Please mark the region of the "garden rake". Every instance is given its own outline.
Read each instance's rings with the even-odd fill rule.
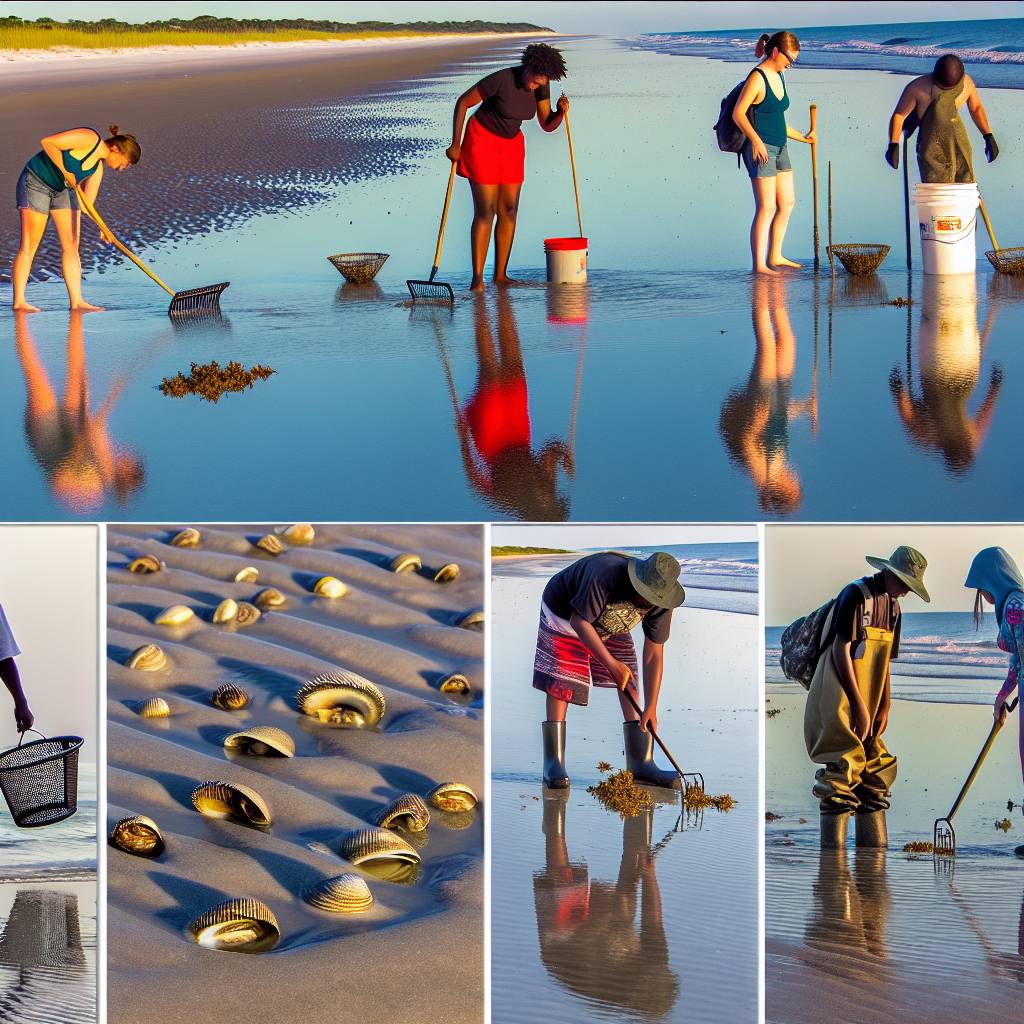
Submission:
[[[434,281],[439,268],[445,227],[456,171],[456,165],[453,161],[451,169],[432,269],[427,280],[406,280],[413,302],[419,300],[438,301],[454,304],[454,293],[450,283]]]
[[[683,772],[663,742],[651,726],[649,726],[650,733],[688,788],[692,786],[698,788],[702,794],[705,790],[703,775],[699,772]],[[636,701],[626,688],[620,691],[624,694],[638,715],[642,716],[643,712]],[[692,784],[687,780],[692,780]]]

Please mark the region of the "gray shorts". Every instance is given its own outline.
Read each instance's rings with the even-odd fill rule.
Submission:
[[[61,209],[80,209],[77,196],[72,189],[66,188],[59,190],[52,189],[32,170],[26,166],[19,177],[16,188],[17,205],[19,209],[28,209],[46,215],[52,210]]]
[[[754,159],[752,153],[752,145],[749,141],[742,151],[742,158],[751,178],[761,178],[774,177],[779,172],[792,170],[787,145],[777,146],[770,144],[764,144],[768,154],[768,160],[763,164],[758,164]]]

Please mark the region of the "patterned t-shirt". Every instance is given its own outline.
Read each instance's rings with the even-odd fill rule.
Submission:
[[[4,613],[2,606],[0,606],[0,661],[14,657],[22,653],[16,642],[7,619]]]
[[[1021,661],[1024,654],[1024,594],[1017,592],[1010,595],[1004,604],[1002,625],[1000,629],[997,641],[999,648],[1010,655],[1007,682],[1019,685],[1021,678]]]

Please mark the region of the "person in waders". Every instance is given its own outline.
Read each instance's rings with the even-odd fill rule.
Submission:
[[[820,802],[821,847],[844,847],[850,813],[856,813],[856,846],[887,847],[885,815],[897,769],[896,758],[886,748],[881,738],[887,726],[891,700],[889,662],[899,654],[900,620],[899,598],[912,591],[926,602],[931,601],[922,579],[928,563],[918,550],[902,545],[887,559],[867,556],[867,562],[880,571],[846,586],[829,611],[823,627],[821,649],[805,707],[804,736],[809,758],[824,766],[816,772],[813,792]]]
[[[906,86],[889,122],[889,142],[885,158],[895,170],[899,165],[899,141],[901,133],[910,134],[918,126],[917,155],[921,181],[925,183],[975,183],[970,142],[959,110],[965,103],[973,121],[984,137],[987,160],[991,163],[997,158],[999,151],[974,82],[966,73],[961,59],[952,53],[938,59],[931,74],[918,77]]]
[[[616,552],[602,552],[579,559],[552,577],[543,593],[533,681],[533,687],[547,693],[546,719],[542,724],[545,787],[568,788],[571,782],[564,763],[567,705],[587,706],[591,685],[617,688],[624,719],[623,731],[626,766],[636,782],[681,790],[679,773],[660,769],[653,759],[653,737],[649,727],[657,730],[657,704],[663,673],[663,645],[669,638],[672,610],[685,601],[685,591],[678,582],[679,562],[670,554],[658,551],[644,561]],[[625,695],[626,691],[640,704],[636,682],[638,672],[637,657],[630,631],[640,623],[644,633],[643,664],[644,710],[639,718]]]
[[[964,585],[976,590],[974,617],[976,629],[980,627],[985,602],[994,606],[999,631],[997,641],[998,647],[1009,655],[1008,673],[994,701],[994,715],[1001,723],[1005,722],[1007,712],[1004,706],[1010,701],[1016,688],[1019,696],[1024,696],[1021,687],[1022,655],[1024,657],[1024,577],[1010,555],[1002,547],[988,547],[975,556]],[[1019,748],[1023,776],[1024,772],[1024,716],[1019,713]],[[1015,848],[1016,855],[1024,858],[1024,845]]]
[[[16,728],[21,734],[30,729],[34,723],[34,717],[25,696],[15,659],[21,652],[16,642],[2,607],[0,605],[0,677],[14,701],[14,712]]]

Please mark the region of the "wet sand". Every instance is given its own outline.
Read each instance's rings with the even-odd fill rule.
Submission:
[[[157,1019],[207,1021],[261,1017],[285,1023],[336,1021],[340,999],[351,1017],[369,1022],[479,1021],[482,1015],[483,807],[465,830],[450,829],[433,815],[417,881],[409,886],[380,880],[344,861],[338,854],[340,838],[404,792],[424,793],[439,781],[462,781],[483,796],[482,634],[453,625],[463,613],[482,607],[482,535],[477,527],[318,527],[312,547],[290,547],[275,559],[251,544],[270,527],[199,527],[202,537],[199,551],[170,546],[176,528],[120,527],[108,531],[108,827],[127,814],[144,814],[159,822],[168,850],[154,861],[108,850],[109,1021],[134,1022],[143,1003]],[[248,956],[199,948],[182,933],[189,920],[225,898],[247,895],[263,901],[277,917],[283,939],[267,954]],[[341,667],[377,683],[388,702],[384,719],[375,730],[332,728],[298,713],[293,695],[306,680]],[[207,779],[247,784],[269,803],[274,821],[269,831],[199,816],[190,800],[191,789]],[[364,876],[375,901],[368,913],[336,916],[302,903],[300,892],[312,882],[350,871]],[[254,724],[282,727],[297,744],[293,759],[224,753],[223,735]],[[268,585],[286,594],[288,605],[241,629],[214,625],[209,615],[222,598],[248,599]],[[385,569],[386,560],[403,551],[416,552],[426,565],[460,564],[459,579],[446,584]],[[125,667],[128,652],[147,642],[158,643],[171,661],[168,669],[150,674]],[[254,698],[239,712],[212,707],[212,691],[229,680]],[[152,621],[161,609],[180,602],[195,608],[198,618],[181,627],[161,627]],[[435,689],[439,679],[455,671],[467,676],[473,691],[464,698],[449,698]],[[159,694],[171,705],[170,718],[142,719],[134,711],[136,702]],[[350,592],[334,600],[312,596],[312,584],[326,573],[344,581]],[[135,575],[125,570],[128,561],[148,552],[167,565],[157,574]],[[249,564],[260,570],[258,583],[234,583],[234,574]]]

